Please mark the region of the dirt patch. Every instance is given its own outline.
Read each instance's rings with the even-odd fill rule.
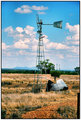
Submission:
[[[59,107],[63,107],[70,106],[68,107],[72,106],[70,107],[74,108],[74,109],[77,114],[77,100],[70,101],[69,99],[69,101],[61,102],[56,104],[52,106],[49,106],[38,109],[34,111],[28,112],[26,114],[22,114],[22,118],[27,119],[36,119],[34,118],[43,119],[47,119],[45,118],[49,119],[48,118],[50,119],[55,118],[59,118],[57,119],[63,118],[62,115],[60,115],[57,111]],[[75,114],[74,116],[70,115],[69,116],[70,119],[74,117],[74,120],[76,118]]]

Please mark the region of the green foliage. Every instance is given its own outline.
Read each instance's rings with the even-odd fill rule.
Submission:
[[[58,77],[60,77],[61,74],[60,71],[51,71],[50,74],[51,72],[51,76]]]
[[[80,67],[73,68],[75,69],[75,73],[76,71],[80,76]]]
[[[79,89],[79,86],[75,85],[77,86],[72,86],[72,89]]]
[[[15,112],[10,115],[10,119],[19,119],[20,117],[20,116],[18,112]]]
[[[56,77],[60,77],[61,74],[60,71],[52,71],[50,72],[51,76],[53,76],[55,81],[56,81]]]
[[[5,119],[6,115],[6,110],[2,109],[1,112],[1,119]]]
[[[45,71],[46,71],[47,74],[49,74],[51,70],[55,70],[55,65],[53,63],[49,62],[49,59],[44,60],[46,61],[41,61],[40,63],[40,67],[38,64],[37,67],[41,69],[44,75]]]
[[[16,69],[3,69],[2,68],[1,73],[18,73],[23,74],[21,73],[26,74],[33,74],[39,72],[36,70],[26,70],[22,69],[24,70]]]
[[[65,71],[62,70],[58,71],[60,74],[67,75],[78,75],[78,73],[74,71]]]
[[[21,73],[26,74],[36,74],[40,71],[34,70],[22,70],[8,69],[2,69],[2,71],[0,72],[5,73],[16,73],[23,74]],[[81,74],[75,71],[67,71],[63,70],[65,71],[61,70],[59,72],[64,75],[76,75]],[[47,68],[50,68],[51,65],[51,69],[47,69],[46,68],[46,73],[49,74],[51,73],[49,72],[53,70],[54,71],[53,69],[55,69],[55,66],[52,66],[52,64],[47,65],[50,66]],[[45,69],[42,69],[44,75],[45,72]],[[52,69],[52,67],[53,67],[53,68]]]

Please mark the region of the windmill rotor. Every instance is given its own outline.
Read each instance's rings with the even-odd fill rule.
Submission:
[[[39,30],[39,17],[37,13],[36,18],[37,27]]]

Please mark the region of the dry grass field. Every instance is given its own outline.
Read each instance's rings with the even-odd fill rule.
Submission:
[[[52,78],[51,75],[47,74],[45,75],[41,75],[43,76],[42,81],[42,91],[39,93],[33,93],[31,92],[32,90],[34,78],[34,74],[2,74],[2,83],[1,81],[2,89],[2,117],[8,119],[8,118],[12,119],[19,118],[42,118],[40,119],[47,118],[73,118],[73,119],[77,118],[77,94],[79,91],[79,75],[61,75],[60,78],[64,80],[64,81],[68,86],[69,89],[66,91],[54,91],[46,92],[45,90],[47,81],[50,80],[51,80],[54,82],[53,76]],[[57,80],[59,79],[58,77]]]

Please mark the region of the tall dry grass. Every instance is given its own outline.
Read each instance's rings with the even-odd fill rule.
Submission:
[[[72,75],[74,76],[68,75],[64,75],[60,76],[61,80],[62,78],[68,86],[70,88],[66,91],[62,91],[58,92],[57,91],[45,92],[46,84],[48,80],[50,80],[54,81],[53,77],[50,76],[52,75],[43,75],[42,82],[43,87],[42,92],[41,92],[37,94],[31,93],[31,92],[33,85],[34,78],[34,74],[2,74],[2,105],[2,109],[6,110],[6,118],[10,118],[13,113],[16,112],[20,117],[21,119],[21,114],[31,110],[34,110],[41,107],[47,106],[51,106],[58,103],[76,99],[77,101],[77,92],[79,92],[79,77],[78,75]],[[9,81],[12,84],[8,84]],[[59,79],[58,77],[57,79]],[[76,87],[77,85],[78,87]],[[18,117],[17,115],[16,117]],[[5,82],[7,83],[4,83]]]

